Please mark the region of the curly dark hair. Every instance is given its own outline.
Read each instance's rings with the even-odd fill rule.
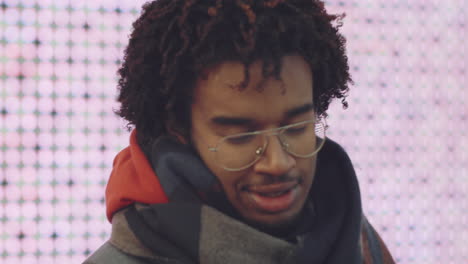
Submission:
[[[118,72],[120,78],[118,83],[120,108],[115,112],[128,121],[128,127],[137,129],[138,143],[144,144],[168,132],[168,128],[187,138],[190,133],[190,107],[194,85],[205,69],[226,61],[238,61],[244,64],[245,74],[244,81],[239,85],[239,89],[245,88],[249,81],[248,66],[257,59],[263,61],[263,76],[280,79],[281,59],[284,55],[297,54],[303,57],[309,64],[314,74],[313,82],[314,86],[313,101],[316,113],[322,117],[326,117],[326,112],[332,99],[341,98],[343,106],[347,107],[346,97],[351,81],[345,47],[345,38],[338,32],[343,15],[331,15],[326,12],[323,2],[315,0],[158,0],[144,4],[141,16],[134,23],[128,46],[125,51],[124,62]]]

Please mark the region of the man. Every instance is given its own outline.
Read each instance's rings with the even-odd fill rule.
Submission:
[[[362,214],[359,190],[355,173],[348,157],[341,147],[326,137],[326,111],[332,98],[340,98],[344,104],[350,78],[345,50],[345,41],[338,31],[340,17],[327,14],[322,2],[310,0],[199,0],[158,0],[145,5],[142,14],[135,23],[120,74],[119,114],[135,128],[131,133],[130,146],[117,155],[106,192],[107,217],[112,223],[111,239],[87,259],[85,263],[382,263],[394,263],[384,243]]]

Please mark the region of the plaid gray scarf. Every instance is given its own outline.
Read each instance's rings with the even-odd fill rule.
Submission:
[[[159,138],[147,154],[162,186],[169,199],[169,203],[144,206],[138,209],[134,206],[124,212],[128,226],[141,243],[155,255],[174,260],[178,263],[299,263],[319,263],[323,264],[362,263],[361,249],[359,243],[361,228],[362,213],[359,188],[352,164],[344,150],[333,141],[327,140],[317,159],[316,174],[302,219],[295,230],[286,238],[279,238],[259,231],[245,224],[224,195],[216,178],[206,167],[193,150],[168,138]],[[292,237],[296,238],[296,242],[291,242]]]

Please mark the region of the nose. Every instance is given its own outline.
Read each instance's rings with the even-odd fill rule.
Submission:
[[[282,144],[277,136],[268,136],[268,143],[264,152],[262,156],[259,161],[254,164],[254,172],[261,174],[267,174],[275,176],[280,176],[285,174],[291,170],[296,164],[296,161],[294,157],[284,150]]]

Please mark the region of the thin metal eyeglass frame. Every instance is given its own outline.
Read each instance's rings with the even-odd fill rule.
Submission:
[[[234,137],[248,136],[253,135],[259,135],[263,134],[266,139],[264,145],[260,154],[257,154],[258,157],[248,164],[240,168],[234,169],[226,167],[220,164],[222,168],[228,171],[240,171],[248,168],[257,162],[263,155],[268,145],[268,136],[277,136],[281,144],[284,151],[293,156],[299,158],[309,158],[315,155],[320,151],[323,146],[326,139],[326,131],[327,127],[326,122],[319,119],[314,119],[312,120],[308,120],[284,126],[266,130],[262,130],[242,133],[231,135],[221,138],[218,142],[215,147],[209,147],[208,150],[214,152],[218,152],[218,147],[221,143],[227,139]],[[289,128],[309,123],[316,123],[320,124],[323,128],[323,139],[320,146],[312,153],[307,155],[299,155],[288,150],[288,146],[286,142],[284,142],[280,135],[284,131]]]

